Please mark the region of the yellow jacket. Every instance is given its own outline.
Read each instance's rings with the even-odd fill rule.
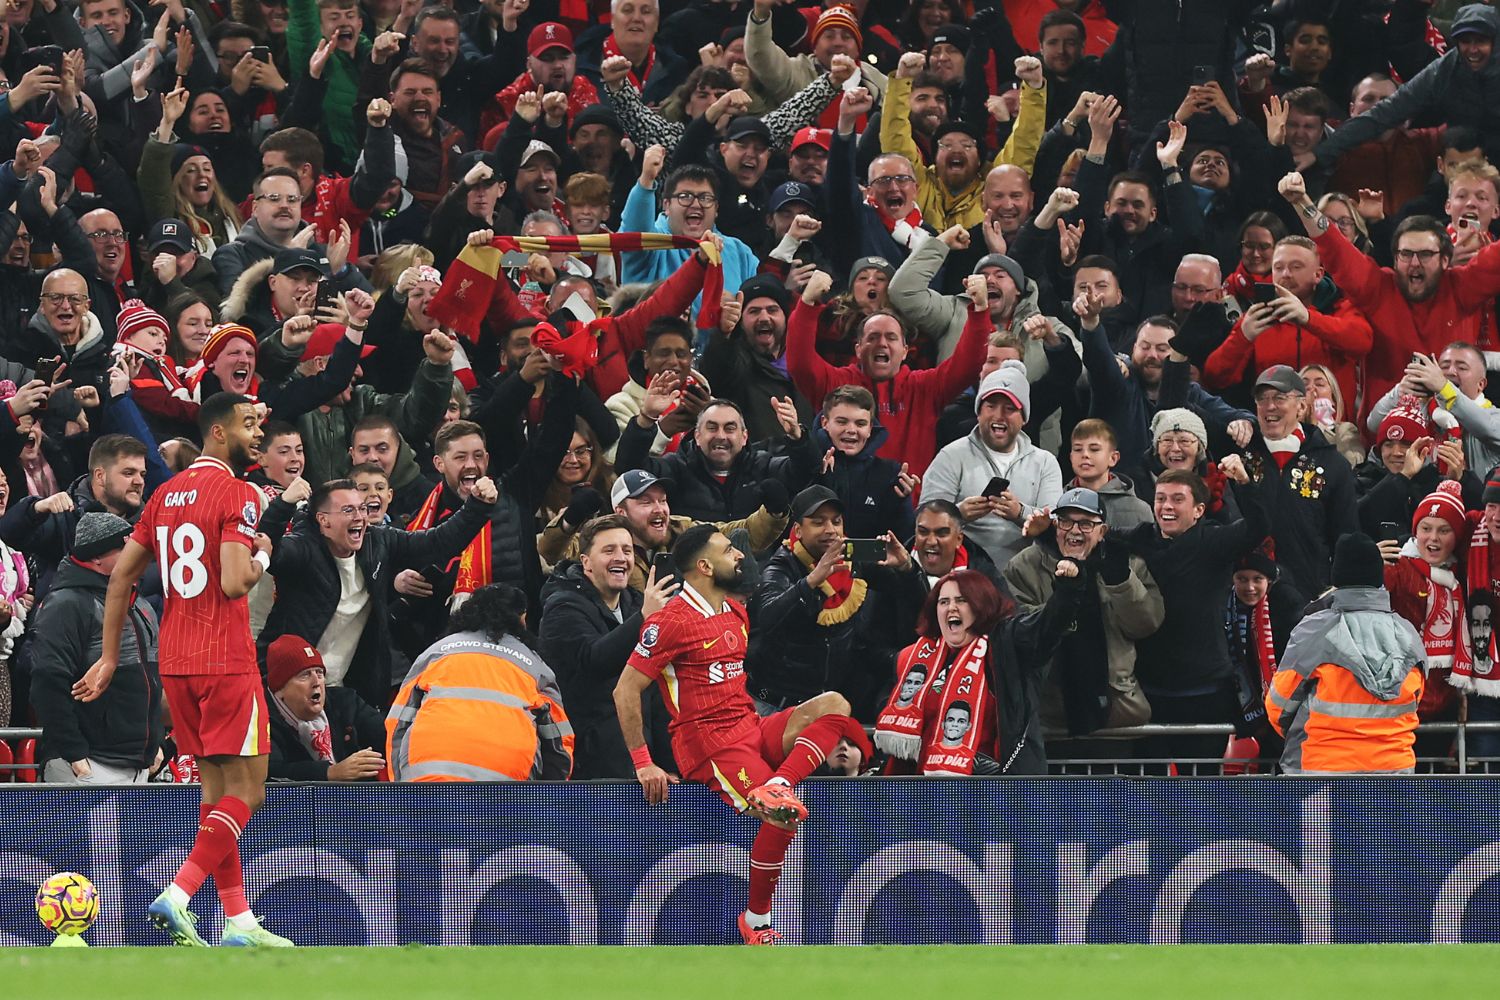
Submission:
[[[1022,85],[1020,108],[1011,134],[1004,147],[972,183],[957,193],[950,192],[940,179],[936,168],[925,163],[912,135],[909,113],[912,80],[892,74],[888,79],[880,129],[881,148],[886,153],[901,153],[913,163],[918,185],[918,204],[927,223],[940,232],[955,225],[971,228],[984,220],[982,193],[985,174],[995,166],[1011,164],[1031,174],[1044,129],[1047,90]]]

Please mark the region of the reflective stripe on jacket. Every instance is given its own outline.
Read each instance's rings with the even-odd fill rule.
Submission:
[[[564,780],[571,773],[574,740],[554,674],[537,653],[511,636],[496,644],[477,632],[449,635],[420,655],[402,686],[386,720],[387,754],[395,781],[463,781]]]
[[[1332,607],[1307,616],[1295,629],[1265,699],[1270,724],[1287,739],[1281,762],[1286,773],[1409,772],[1415,768],[1414,745],[1418,706],[1425,682],[1425,654],[1415,628],[1390,610],[1389,595],[1383,588],[1336,589],[1331,596]]]

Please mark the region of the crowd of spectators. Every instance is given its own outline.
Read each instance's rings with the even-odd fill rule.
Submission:
[[[740,668],[763,713],[833,695],[876,734],[877,759],[843,744],[833,772],[1023,773],[1059,758],[1221,760],[1225,736],[1110,737],[1140,723],[1234,725],[1240,756],[1281,757],[1286,770],[1406,770],[1416,721],[1500,720],[1492,612],[1500,586],[1500,419],[1486,373],[1500,366],[1500,12],[1431,0],[860,0],[826,5],[755,0],[176,0],[8,0],[0,35],[0,541],[0,725],[41,725],[47,780],[188,780],[152,670],[161,574],[149,573],[130,618],[135,640],[107,702],[80,708],[67,693],[96,655],[104,578],[148,495],[198,454],[198,405],[220,390],[250,395],[266,419],[257,467],[272,566],[249,602],[274,714],[271,777],[290,780],[634,777],[614,704],[621,669],[675,589],[672,546],[698,522],[714,524],[744,558],[734,576],[749,618]],[[652,759],[671,763],[668,678],[641,695]],[[453,298],[487,295],[474,328],[452,319]],[[987,677],[982,696],[944,690],[969,664]],[[1469,754],[1500,757],[1500,734],[1480,734]],[[1422,736],[1418,751],[1446,758],[1449,736]]]

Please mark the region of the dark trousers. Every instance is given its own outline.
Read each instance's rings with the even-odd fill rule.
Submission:
[[[1234,724],[1239,714],[1238,698],[1232,682],[1226,680],[1224,688],[1208,694],[1178,696],[1147,692],[1152,708],[1151,723],[1156,724]],[[1208,760],[1222,761],[1229,737],[1221,735],[1181,735],[1148,737],[1136,742],[1137,757],[1169,761]],[[1178,763],[1179,774],[1217,775],[1220,770],[1219,765]],[[1146,773],[1166,774],[1168,769],[1164,763],[1146,766]]]

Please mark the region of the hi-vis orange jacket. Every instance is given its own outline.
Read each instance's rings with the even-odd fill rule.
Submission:
[[[400,690],[386,721],[387,753],[394,781],[461,781],[562,780],[570,776],[575,736],[565,714],[555,676],[539,655],[513,636],[496,643],[478,632],[464,632],[442,638],[417,659]]]
[[[1414,742],[1418,707],[1425,680],[1426,654],[1419,635],[1408,621],[1392,613],[1389,593],[1382,588],[1350,587],[1332,591],[1330,607],[1305,617],[1293,631],[1265,699],[1270,722],[1287,740],[1280,764],[1286,773],[1411,772],[1415,767]]]

